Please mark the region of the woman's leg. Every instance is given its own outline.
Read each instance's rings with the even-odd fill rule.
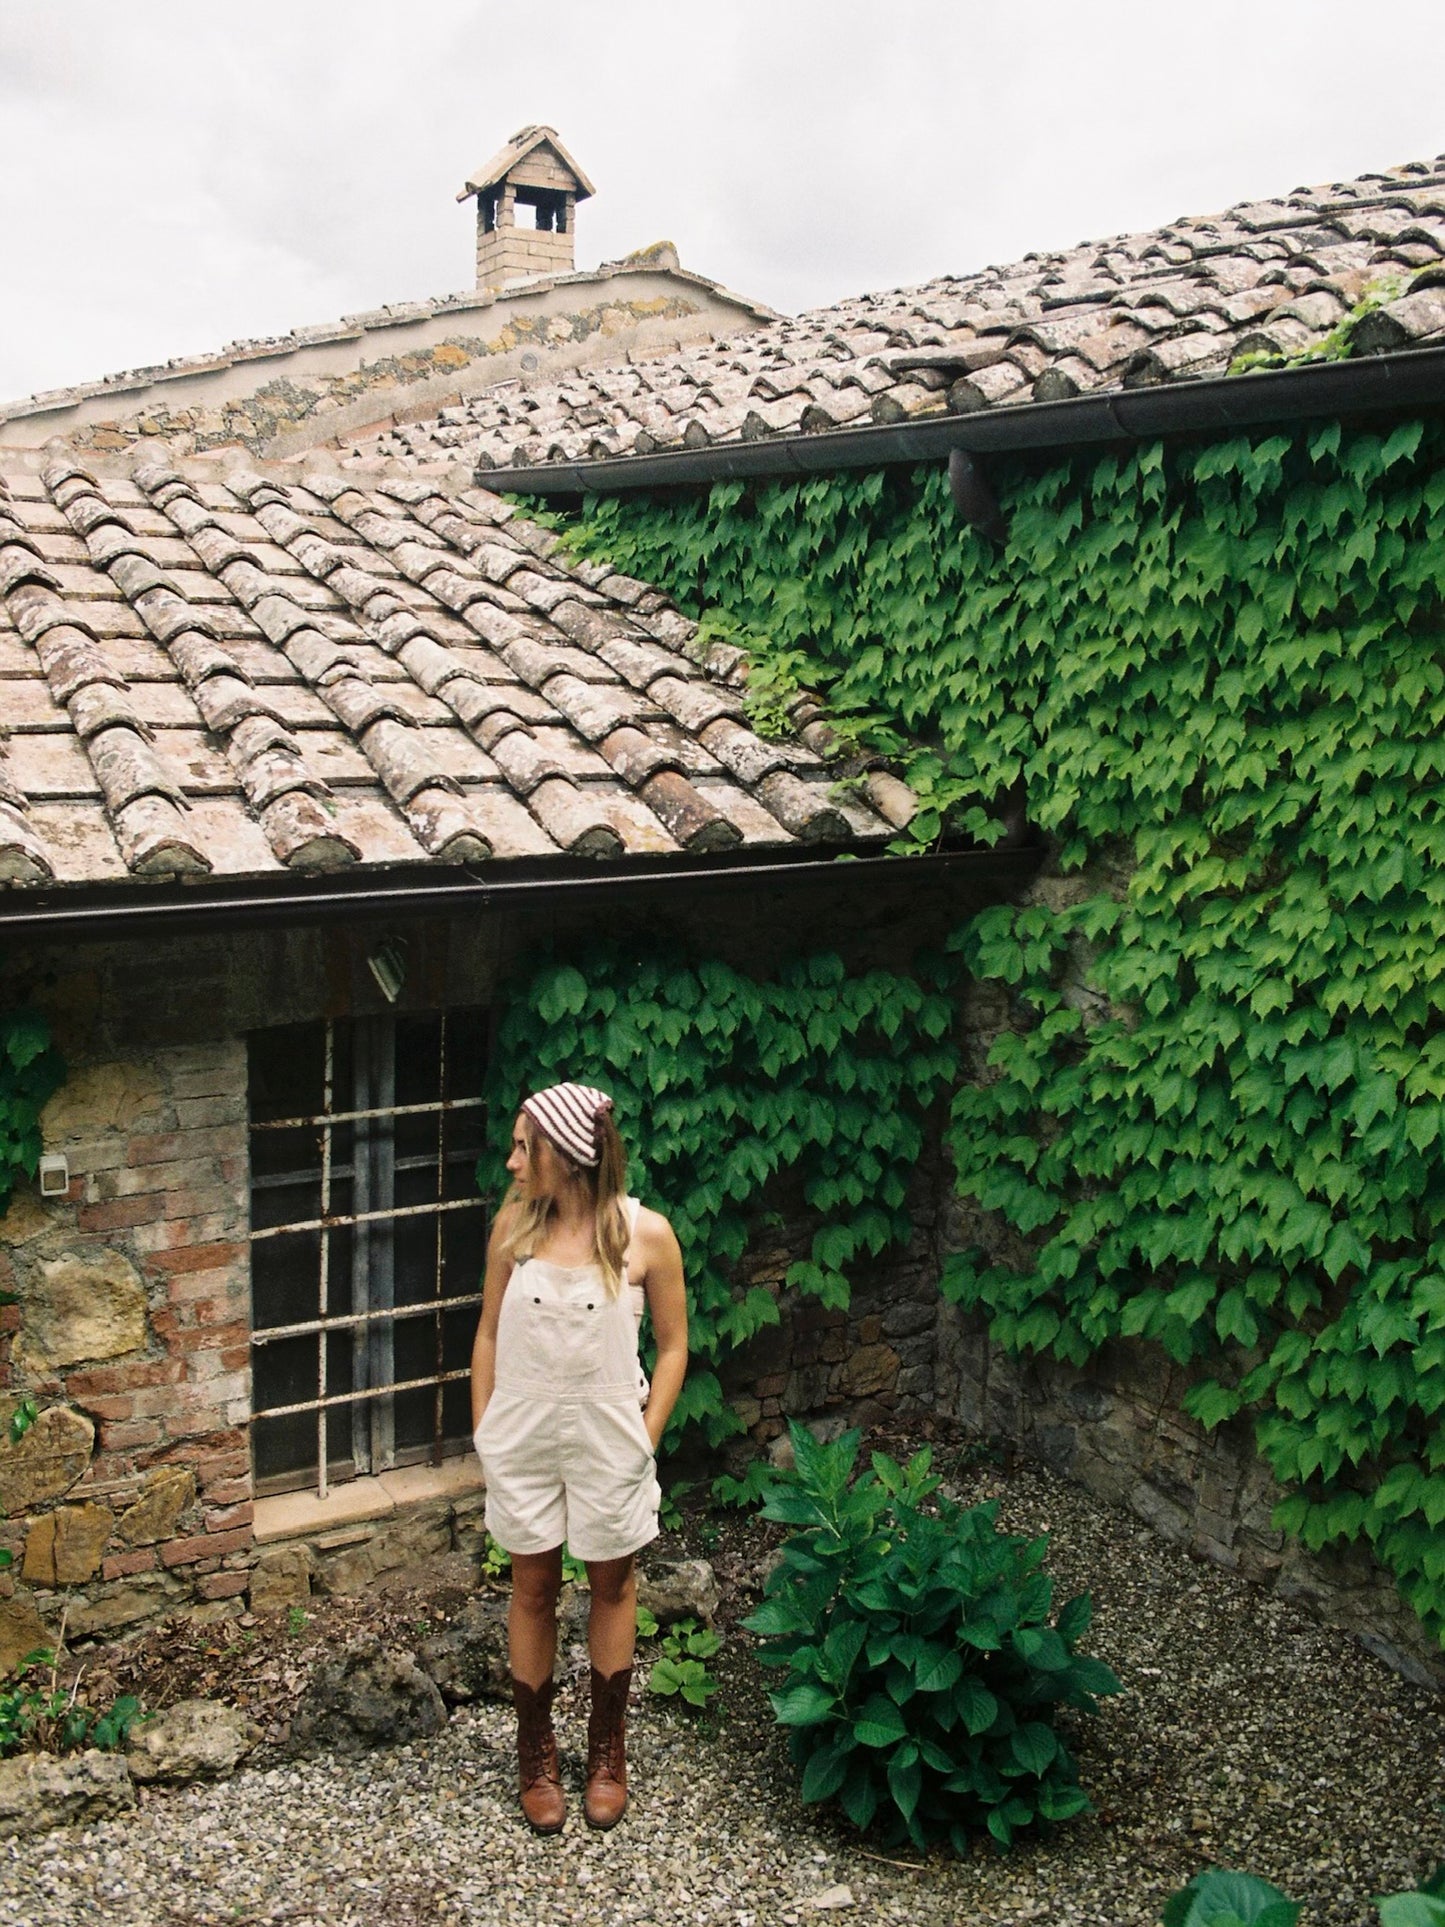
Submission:
[[[627,1801],[625,1741],[626,1708],[636,1634],[636,1581],[635,1556],[587,1563],[590,1586],[589,1640],[592,1700],[588,1734],[588,1767],[583,1816],[595,1828],[612,1827],[621,1816]]]
[[[551,1679],[557,1645],[556,1611],[562,1576],[562,1551],[561,1546],[540,1554],[512,1554],[512,1590],[508,1624],[510,1666],[513,1676],[534,1688]]]
[[[538,1833],[556,1833],[565,1824],[565,1810],[551,1710],[555,1687],[553,1677],[556,1643],[556,1606],[561,1580],[561,1547],[540,1555],[512,1555],[513,1588],[509,1617],[509,1649],[513,1696],[518,1722],[519,1791],[523,1814]]]
[[[588,1639],[592,1665],[606,1677],[632,1666],[635,1645],[637,1588],[635,1554],[622,1559],[587,1562],[590,1591]]]

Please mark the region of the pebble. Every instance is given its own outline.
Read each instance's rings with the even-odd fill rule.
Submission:
[[[1398,1678],[1343,1635],[1322,1629],[1293,1608],[1140,1531],[1138,1523],[1052,1477],[1028,1471],[969,1475],[962,1497],[1000,1497],[1005,1527],[1032,1534],[1048,1519],[1057,1602],[1088,1586],[1097,1608],[1087,1643],[1129,1686],[1092,1721],[1065,1715],[1095,1812],[1001,1857],[982,1846],[964,1861],[860,1838],[834,1814],[803,1806],[743,1637],[731,1631],[721,1660],[723,1714],[701,1723],[644,1694],[635,1695],[629,1735],[633,1805],[616,1831],[593,1835],[580,1821],[584,1703],[576,1681],[558,1697],[569,1825],[557,1838],[532,1837],[515,1811],[512,1716],[491,1703],[460,1710],[436,1738],[391,1751],[246,1769],[222,1784],[145,1791],[135,1813],[90,1827],[0,1844],[0,1927],[67,1927],[100,1914],[108,1927],[565,1927],[799,1927],[825,1910],[908,1927],[1156,1927],[1164,1899],[1208,1863],[1249,1869],[1305,1903],[1311,1927],[1377,1927],[1370,1896],[1414,1887],[1445,1854],[1445,1755],[1438,1700]]]

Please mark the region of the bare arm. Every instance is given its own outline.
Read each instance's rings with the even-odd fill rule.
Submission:
[[[681,1253],[676,1237],[668,1221],[657,1212],[643,1211],[639,1217],[638,1231],[646,1268],[643,1278],[658,1351],[643,1419],[655,1450],[682,1389],[688,1361],[688,1319]]]
[[[493,1224],[489,1238],[484,1283],[483,1302],[471,1357],[471,1394],[472,1428],[475,1433],[492,1395],[495,1383],[496,1346],[498,1326],[502,1302],[513,1267],[511,1259],[500,1248],[506,1228],[504,1214],[499,1213]]]

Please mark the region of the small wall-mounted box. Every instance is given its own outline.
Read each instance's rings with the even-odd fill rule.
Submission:
[[[68,1160],[64,1155],[46,1155],[39,1160],[39,1189],[42,1197],[63,1197],[68,1194],[70,1183]]]

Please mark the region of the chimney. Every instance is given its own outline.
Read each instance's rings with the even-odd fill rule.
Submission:
[[[519,131],[490,162],[469,179],[456,198],[460,201],[476,196],[477,208],[476,284],[479,289],[498,289],[508,282],[573,271],[575,206],[595,191],[549,126],[528,126]]]

